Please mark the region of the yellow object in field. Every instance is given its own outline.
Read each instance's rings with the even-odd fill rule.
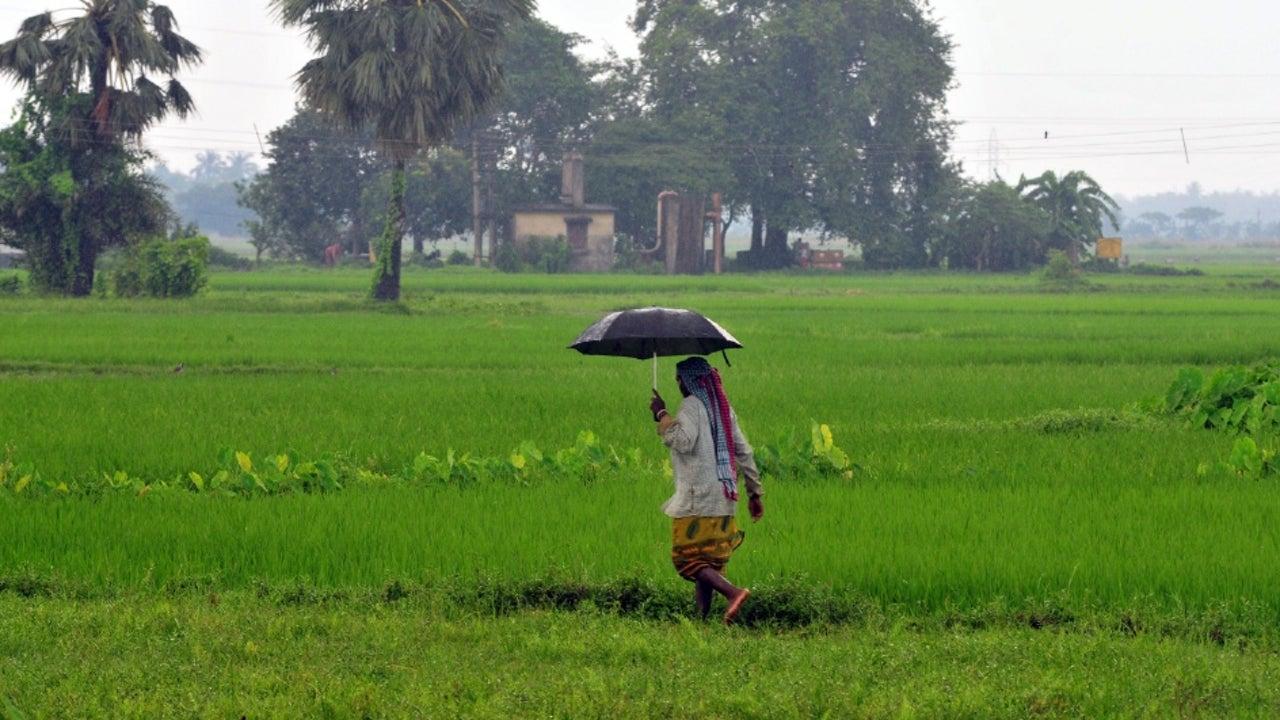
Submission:
[[[1123,240],[1120,238],[1100,238],[1097,242],[1097,247],[1096,256],[1101,259],[1118,260],[1122,258],[1123,252]]]

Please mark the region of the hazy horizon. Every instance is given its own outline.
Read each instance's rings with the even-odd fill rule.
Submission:
[[[1227,2],[1206,13],[1204,5],[1183,0],[1161,3],[1078,0],[1067,13],[1009,0],[938,0],[932,3],[942,28],[954,38],[957,81],[947,107],[958,124],[951,152],[971,177],[988,178],[994,164],[1007,179],[1051,170],[1085,169],[1116,195],[1131,196],[1181,190],[1196,181],[1208,192],[1240,189],[1271,193],[1280,188],[1273,169],[1280,156],[1280,100],[1280,56],[1271,50],[1270,30],[1280,22],[1280,7],[1258,0]],[[224,0],[215,4],[193,0],[169,0],[186,34],[207,50],[204,66],[182,75],[198,101],[199,115],[185,122],[170,120],[149,133],[147,145],[173,167],[189,169],[197,152],[208,149],[259,153],[259,139],[292,115],[295,99],[291,76],[312,54],[299,34],[276,25],[264,0]],[[634,56],[638,43],[625,22],[634,8],[633,0],[541,0],[541,17],[590,41],[584,52],[599,57],[609,48]],[[0,34],[11,37],[23,17],[66,4],[43,0],[11,0],[0,5]],[[8,83],[0,89],[0,105],[13,109],[19,93]]]

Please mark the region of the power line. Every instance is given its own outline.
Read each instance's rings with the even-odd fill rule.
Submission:
[[[1032,152],[1095,148],[1120,147],[1177,142],[1178,134],[1183,128],[1170,127],[1155,129],[1119,132],[1082,133],[1055,136],[1050,140],[1027,138],[1001,144],[1002,149]],[[580,145],[602,148],[688,148],[689,144],[677,142],[588,138],[577,140],[570,137],[529,137],[522,135],[502,134],[500,130],[485,142],[491,146],[509,146],[518,140],[545,148]],[[257,135],[255,130],[244,128],[192,127],[161,125],[146,134],[148,138],[160,138],[190,142],[237,143],[243,142],[245,147],[252,147]],[[844,148],[844,143],[766,142],[705,142],[702,147],[723,150],[750,149],[754,151],[787,153],[816,148]],[[1280,121],[1259,123],[1237,123],[1186,127],[1192,131],[1200,131],[1257,128],[1250,132],[1190,136],[1197,141],[1264,137],[1280,134]],[[864,142],[850,147],[850,149],[895,149],[912,150],[898,143]],[[946,144],[954,151],[965,145],[990,146],[990,138],[984,141],[956,139]],[[301,140],[334,141],[335,135],[291,133],[290,138]],[[1092,140],[1112,137],[1125,139],[1086,143],[1060,143],[1062,139]],[[72,123],[83,128],[97,127],[92,121],[68,119]],[[218,135],[233,135],[241,138],[220,137]],[[1162,137],[1143,137],[1157,134]]]
[[[1142,71],[1128,72],[1084,71],[956,71],[956,76],[981,77],[1019,78],[1103,79],[1280,79],[1280,73],[1236,72],[1211,73],[1197,72],[1146,72]]]

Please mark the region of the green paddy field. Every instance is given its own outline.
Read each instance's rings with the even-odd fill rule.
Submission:
[[[1273,716],[1280,711],[1280,486],[1211,471],[1234,441],[1155,412],[1180,368],[1248,364],[1280,355],[1280,268],[1218,265],[1202,277],[1091,276],[1086,290],[1054,293],[1034,276],[914,274],[692,278],[500,275],[470,271],[410,271],[404,303],[387,309],[366,302],[367,272],[282,269],[217,275],[205,296],[184,301],[0,299],[0,717],[884,717]],[[726,629],[689,620],[690,591],[669,568],[669,527],[658,509],[671,487],[647,410],[650,366],[631,360],[579,357],[564,346],[607,310],[652,304],[692,307],[717,319],[747,345],[723,376],[749,438],[780,460],[764,466],[768,511],[732,563],[730,576],[758,591],[741,627]],[[589,430],[606,460],[588,471],[445,480],[416,473],[422,455],[468,457],[493,466],[573,447]],[[242,461],[255,468],[318,462],[334,468],[341,488],[239,493],[200,491],[194,484]],[[799,473],[813,423],[825,424],[853,462],[847,475]],[[670,359],[661,372],[668,401],[677,398]]]

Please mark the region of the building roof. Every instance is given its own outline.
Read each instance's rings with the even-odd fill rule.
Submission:
[[[564,214],[587,213],[598,213],[602,212],[617,213],[617,208],[612,206],[600,204],[586,204],[579,206],[568,205],[560,203],[545,203],[520,206],[515,208],[514,212],[535,213]]]

